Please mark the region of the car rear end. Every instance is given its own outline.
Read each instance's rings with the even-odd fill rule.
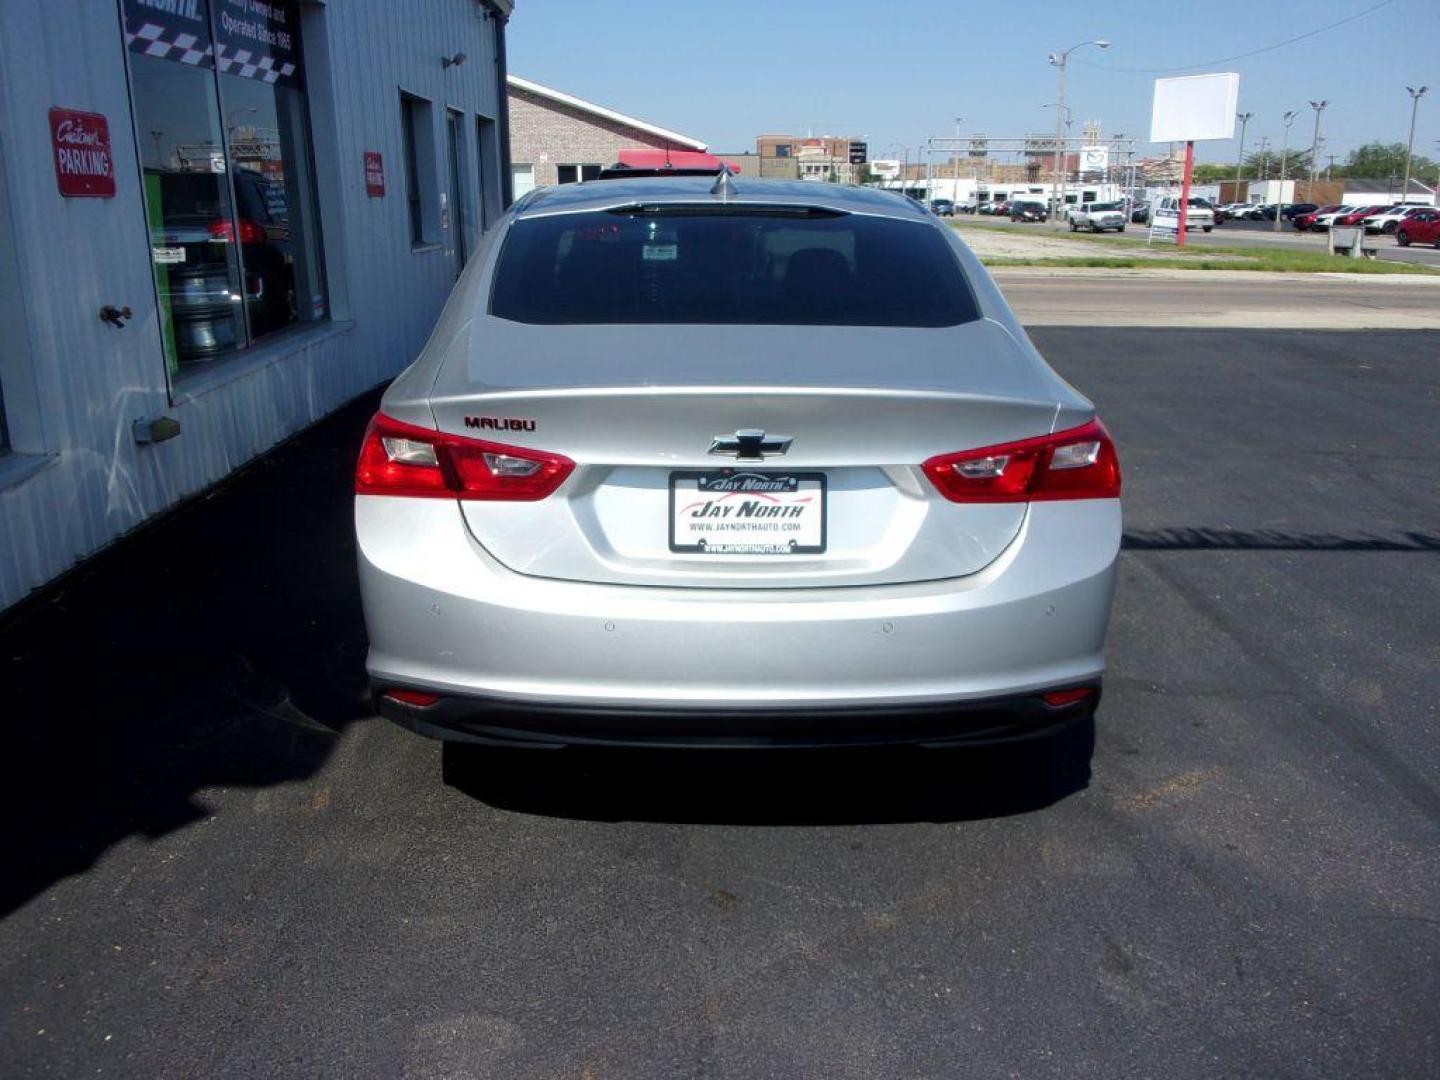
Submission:
[[[749,198],[722,201],[680,181],[530,202],[503,222],[466,272],[424,356],[387,391],[357,466],[356,523],[373,681],[383,713],[427,735],[489,743],[719,746],[978,742],[1036,734],[1087,715],[1097,703],[1120,531],[1118,460],[1092,406],[1042,363],[976,259],[932,217],[882,193],[800,194],[806,186],[744,181]]]
[[[1126,225],[1126,218],[1119,204],[1110,204],[1091,207],[1087,215],[1090,226],[1094,231],[1101,231],[1109,229],[1123,231]]]

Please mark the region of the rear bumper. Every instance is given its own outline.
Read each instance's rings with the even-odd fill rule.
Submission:
[[[359,573],[370,643],[368,669],[374,686],[420,689],[471,702],[470,713],[496,712],[493,702],[513,710],[682,717],[733,711],[756,717],[962,708],[1097,682],[1103,671],[1103,646],[1113,593],[1121,527],[1118,499],[1033,504],[1012,544],[983,571],[961,578],[890,585],[821,588],[709,589],[597,584],[529,577],[500,565],[466,530],[457,504],[440,500],[358,497],[356,503]]]
[[[1052,707],[1037,694],[963,703],[902,708],[805,708],[758,710],[722,709],[697,710],[538,706],[500,699],[453,695],[428,706],[412,705],[384,696],[384,687],[377,687],[373,698],[379,714],[417,733],[436,739],[492,746],[533,748],[596,747],[718,749],[853,748],[888,746],[948,747],[996,744],[1048,736],[1092,716],[1101,694],[1097,680],[1090,698]]]

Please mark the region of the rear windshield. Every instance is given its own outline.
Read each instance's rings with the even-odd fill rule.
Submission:
[[[930,224],[862,215],[681,209],[659,212],[591,212],[520,220],[510,228],[497,264],[490,311],[496,317],[531,324],[765,324],[941,327],[977,320],[980,313],[957,260],[942,234]]]

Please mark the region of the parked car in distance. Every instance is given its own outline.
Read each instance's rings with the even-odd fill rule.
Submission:
[[[1191,197],[1188,202],[1185,214],[1185,221],[1187,230],[1201,229],[1205,233],[1211,232],[1214,227],[1213,211],[1208,201],[1199,197]],[[1180,210],[1182,199],[1178,196],[1165,196],[1151,204],[1151,214],[1147,221],[1147,225],[1153,221],[1153,211],[1158,209]]]
[[[955,212],[955,204],[952,200],[944,198],[931,199],[930,208],[937,216],[953,216]]]
[[[1028,200],[1017,200],[1010,205],[1010,217],[1012,221],[1021,222],[1045,222],[1048,218],[1048,209],[1043,202]]]
[[[484,746],[752,747],[954,745],[1024,738],[1088,723],[1098,702],[1122,530],[1120,462],[1093,405],[1045,363],[985,270],[954,229],[906,201],[840,185],[738,178],[720,200],[705,176],[555,186],[536,191],[502,217],[476,271],[463,274],[419,358],[387,389],[363,439],[355,474],[354,521],[371,682],[381,714],[423,735]]]
[[[1130,210],[1130,223],[1141,224],[1149,223],[1150,202],[1139,202]]]
[[[999,203],[994,205],[992,212],[994,216],[1008,217],[1013,204],[1010,200],[1004,200]]]
[[[1363,222],[1366,233],[1376,233],[1395,234],[1401,221],[1422,210],[1429,208],[1414,204],[1395,204],[1377,213],[1367,216]]]
[[[1369,216],[1383,211],[1389,207],[1377,204],[1375,205],[1357,207],[1344,214],[1337,215],[1332,223],[1331,227],[1351,227],[1360,225]]]
[[[1346,216],[1357,208],[1349,205],[1342,205],[1332,210],[1315,214],[1307,228],[1313,231],[1328,231],[1338,218]]]
[[[1306,231],[1316,228],[1317,219],[1321,216],[1338,212],[1345,208],[1340,204],[1333,204],[1325,206],[1317,207],[1309,211],[1295,215],[1292,226],[1298,231]]]
[[[977,210],[977,202],[972,199],[965,199],[955,203],[955,210],[960,213],[974,214]]]
[[[1398,246],[1407,247],[1415,243],[1428,243],[1440,248],[1440,210],[1429,208],[1423,208],[1407,216],[1397,226],[1395,235]]]
[[[1070,231],[1075,232],[1083,229],[1092,232],[1100,232],[1110,229],[1124,233],[1126,226],[1126,217],[1119,202],[1095,202],[1082,204],[1067,211]]]
[[[984,215],[989,216],[995,214],[997,206],[994,202],[986,201],[978,204],[975,211],[979,215]]]

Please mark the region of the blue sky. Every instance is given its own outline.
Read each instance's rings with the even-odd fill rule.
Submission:
[[[981,130],[994,137],[1053,130],[1056,78],[1046,53],[1094,37],[1110,38],[1110,50],[1082,49],[1071,57],[1067,95],[1077,134],[1083,120],[1100,120],[1104,131],[1148,136],[1153,74],[1120,71],[1199,64],[1257,50],[1371,8],[1381,0],[1276,0],[1257,7],[1112,0],[1104,5],[1040,0],[1011,4],[963,2],[900,5],[854,0],[772,0],[764,4],[693,0],[518,0],[507,38],[511,72],[709,142],[716,151],[753,149],[756,135],[766,132],[864,135],[875,158],[896,143],[909,145],[912,161],[927,135],[952,136],[958,114],[965,134]],[[1250,57],[1170,74],[1231,70],[1241,72],[1241,109],[1252,111],[1247,151],[1266,135],[1278,147],[1286,109],[1303,110],[1291,131],[1291,144],[1309,147],[1313,117],[1308,100],[1328,98],[1322,132],[1337,161],[1365,141],[1405,141],[1411,112],[1405,85],[1433,85],[1420,107],[1415,151],[1440,159],[1440,0],[1392,0],[1376,12],[1333,30]],[[1235,142],[1197,144],[1197,161],[1234,160]]]

